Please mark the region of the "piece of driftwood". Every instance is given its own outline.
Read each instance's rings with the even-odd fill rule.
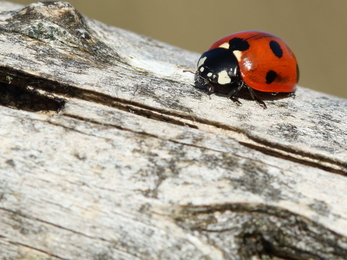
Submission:
[[[0,2],[0,191],[0,259],[72,259],[108,260],[113,259],[217,259],[347,259],[347,100],[299,87],[295,99],[290,98],[266,101],[268,109],[263,109],[254,101],[241,99],[243,105],[239,107],[225,97],[216,95],[209,96],[193,87],[193,74],[183,73],[184,69],[194,70],[199,54],[186,51],[155,40],[91,20],[78,13],[70,4],[62,2],[39,2],[25,7],[6,2]]]

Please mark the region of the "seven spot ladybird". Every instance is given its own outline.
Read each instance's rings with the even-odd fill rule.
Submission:
[[[227,93],[228,97],[239,105],[242,103],[236,97],[241,90],[248,90],[251,98],[259,103],[264,109],[267,105],[262,101],[260,97],[270,93],[274,96],[281,92],[287,96],[294,96],[295,91],[299,76],[299,72],[296,59],[292,51],[286,43],[278,37],[269,33],[258,31],[245,31],[229,35],[219,40],[212,45],[209,50],[202,54],[197,65],[197,70],[195,74],[195,83],[196,87],[207,89],[210,94],[214,92]]]

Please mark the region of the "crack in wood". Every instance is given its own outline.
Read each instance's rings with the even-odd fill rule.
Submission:
[[[347,175],[347,166],[343,163],[339,163],[331,159],[318,154],[309,153],[299,150],[295,150],[287,146],[283,146],[277,143],[273,143],[269,140],[261,139],[240,128],[232,127],[201,118],[177,111],[171,111],[152,107],[136,102],[113,97],[108,95],[88,90],[83,90],[76,87],[62,84],[54,81],[25,74],[21,72],[7,68],[0,68],[0,81],[4,82],[9,80],[9,75],[11,75],[11,85],[7,85],[7,88],[12,87],[19,89],[25,89],[29,86],[37,91],[29,91],[28,95],[37,93],[40,89],[45,92],[51,94],[51,98],[57,106],[56,113],[63,108],[69,97],[75,98],[108,106],[117,109],[155,120],[162,121],[172,124],[191,127],[203,130],[207,128],[216,134],[220,134],[221,130],[224,130],[223,135],[227,134],[225,131],[232,132],[231,136],[235,136],[234,133],[243,135],[243,140],[236,138],[243,145],[257,150],[266,154],[298,163],[328,171],[336,174]],[[31,99],[36,101],[36,98]]]
[[[241,141],[240,144],[268,155],[298,163],[308,166],[317,168],[322,170],[327,171],[345,176],[347,176],[347,169],[345,165],[337,164],[329,158],[324,158],[318,155],[315,159],[314,154],[310,154],[299,151],[295,151],[291,152],[284,150],[278,149],[278,145],[268,146],[265,145],[260,142],[256,144],[249,142],[245,142]]]
[[[31,87],[24,88],[8,85],[10,84],[0,83],[0,105],[16,109],[32,112],[45,113],[43,114],[51,115],[55,114],[62,110],[66,102],[66,100],[50,93],[45,92],[37,90]]]

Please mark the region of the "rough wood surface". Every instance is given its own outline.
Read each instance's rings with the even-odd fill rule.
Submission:
[[[66,2],[41,2],[24,7],[0,1],[0,181],[0,259],[87,259],[98,260],[121,259],[317,259],[347,259],[347,100],[299,87],[296,98],[267,101],[268,110],[261,109],[254,101],[242,100],[243,105],[238,107],[225,97],[214,95],[210,97],[192,86],[193,76],[182,69],[193,69],[199,54],[186,51],[140,35],[106,25],[83,16]]]

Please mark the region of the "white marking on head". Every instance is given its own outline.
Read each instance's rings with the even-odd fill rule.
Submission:
[[[234,55],[238,61],[239,63],[241,60],[242,52],[238,50],[237,50],[233,51],[233,53]]]
[[[228,42],[226,42],[218,46],[220,48],[229,49],[230,45]]]
[[[204,67],[200,67],[199,71],[202,73],[205,69]]]
[[[207,73],[207,75],[208,77],[212,77],[214,75],[212,74],[214,73],[211,72]]]
[[[223,85],[231,83],[231,79],[228,74],[226,70],[224,70],[219,73],[218,74],[218,84]]]
[[[206,59],[208,58],[206,57],[201,58],[198,62],[197,68],[198,67],[199,67],[204,64]]]

